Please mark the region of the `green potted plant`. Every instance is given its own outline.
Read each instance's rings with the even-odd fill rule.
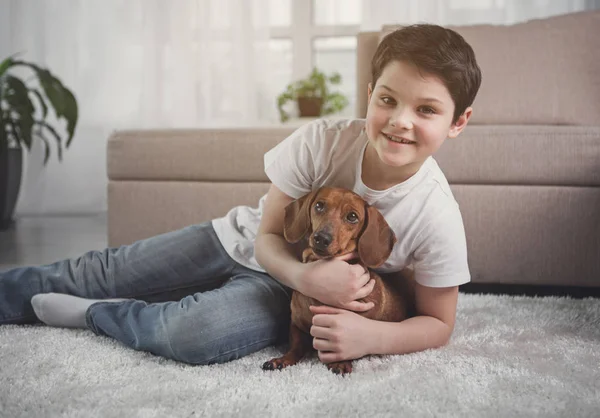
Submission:
[[[343,110],[348,104],[348,100],[342,93],[331,91],[331,86],[339,85],[341,82],[341,75],[335,72],[328,76],[314,67],[308,77],[288,84],[284,92],[277,97],[277,105],[281,122],[287,121],[290,117],[289,113],[283,107],[289,102],[296,102],[301,117],[315,117],[327,115]]]
[[[66,87],[48,70],[32,63],[16,59],[12,56],[0,62],[0,230],[5,229],[12,223],[12,216],[19,192],[22,173],[22,148],[30,150],[34,140],[41,140],[45,147],[44,165],[49,160],[51,140],[56,143],[59,161],[62,161],[63,145],[66,149],[72,141],[78,118],[77,102],[72,92]],[[49,109],[53,110],[56,122],[63,118],[67,124],[64,128],[66,138],[58,132],[56,128],[47,119]],[[33,77],[24,81],[9,71],[17,67],[24,67],[33,72]],[[31,79],[38,81],[30,84]]]

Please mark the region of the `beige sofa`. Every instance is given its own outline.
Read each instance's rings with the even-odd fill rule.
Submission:
[[[486,25],[454,27],[473,46],[483,72],[483,81],[471,124],[458,139],[448,141],[435,156],[448,178],[463,213],[469,249],[469,261],[473,283],[534,284],[600,287],[600,12],[586,12],[556,17],[509,26]],[[243,204],[254,205],[269,187],[263,171],[263,154],[292,131],[292,126],[253,128],[114,132],[108,143],[108,223],[109,245],[117,246],[222,215],[232,206]],[[390,28],[384,28],[382,33],[371,32],[358,34],[358,116],[364,117],[370,58],[382,34]]]

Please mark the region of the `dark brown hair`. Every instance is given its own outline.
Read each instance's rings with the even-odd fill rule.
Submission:
[[[401,28],[385,36],[379,45],[374,55],[371,65],[373,88],[387,65],[393,61],[403,61],[412,63],[423,73],[437,76],[445,84],[455,104],[453,123],[457,121],[467,108],[473,103],[481,83],[481,71],[476,61],[474,51],[461,35],[452,30],[437,25],[427,24],[418,24]]]

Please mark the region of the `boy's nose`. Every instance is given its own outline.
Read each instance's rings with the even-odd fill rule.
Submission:
[[[401,129],[408,130],[412,129],[413,126],[412,121],[412,113],[409,108],[405,106],[406,107],[399,108],[391,115],[390,122],[390,126]]]

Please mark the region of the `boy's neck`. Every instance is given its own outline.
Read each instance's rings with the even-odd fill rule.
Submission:
[[[407,166],[399,167],[393,167],[383,164],[379,158],[375,150],[369,142],[366,149],[363,157],[361,178],[364,184],[371,189],[376,190],[385,190],[390,188],[407,180],[418,172],[423,163],[416,164],[411,164]]]

